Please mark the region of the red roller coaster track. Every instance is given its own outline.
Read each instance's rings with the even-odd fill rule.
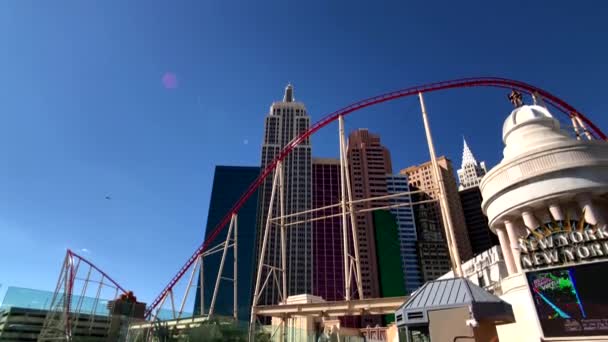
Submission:
[[[538,94],[549,104],[570,117],[578,117],[591,129],[591,133],[598,139],[606,140],[606,135],[594,124],[573,107],[561,99],[544,90],[523,82],[509,79],[492,77],[479,77],[453,80],[412,87],[368,98],[354,103],[327,115],[315,123],[305,132],[295,138],[282,149],[277,156],[261,173],[218,224],[211,232],[208,237],[186,262],[154,301],[147,307],[146,318],[159,305],[162,300],[187,271],[201,254],[205,252],[215,238],[230,220],[233,213],[237,213],[243,205],[275,168],[278,162],[283,160],[296,146],[322,128],[339,118],[366,107],[404,97],[447,89],[471,87],[489,87],[513,89],[530,94]]]
[[[91,271],[94,270],[103,277],[99,280],[100,290],[104,280],[111,282],[105,285],[112,285],[118,290],[122,291],[122,293],[127,294],[127,291],[112,278],[90,261],[68,249],[66,252],[66,257],[62,269],[60,278],[58,281],[57,287],[51,303],[51,311],[54,311],[53,306],[56,304],[65,306],[58,312],[65,312],[66,316],[72,314],[72,297],[79,267],[82,262],[90,267],[86,280],[80,279],[86,281],[83,287],[81,299],[85,297],[84,296]],[[72,319],[65,317],[64,326],[66,335],[71,337],[72,327]],[[62,287],[64,285],[64,293],[68,300],[57,299]],[[78,317],[80,310],[80,306],[83,302],[79,300],[74,314]],[[45,329],[54,329],[48,328],[47,324],[48,316],[43,327],[43,334]],[[98,296],[95,300],[99,300]],[[100,295],[98,291],[97,296]]]
[[[74,267],[74,263],[73,259],[75,258],[81,262],[83,262],[91,267],[102,275],[103,277],[111,282],[111,284],[121,291],[126,294],[127,292],[123,287],[119,285],[116,281],[103,271],[91,262],[83,257],[73,252],[72,250],[68,249],[66,253],[70,259],[70,267]],[[71,284],[70,285],[70,290],[71,288],[73,284]],[[73,283],[73,279],[72,282]]]
[[[68,249],[66,253],[67,260],[67,264],[65,265],[68,269],[65,271],[69,272],[68,283],[66,284],[67,288],[66,292],[68,297],[67,304],[67,312],[71,312],[70,311],[71,300],[69,299],[71,296],[73,291],[76,274],[77,267],[75,264],[74,259],[78,260],[78,263],[83,262],[101,274],[104,278],[108,280],[119,290],[126,294],[127,292],[123,287],[119,285],[116,281],[103,271],[91,262],[79,255]]]

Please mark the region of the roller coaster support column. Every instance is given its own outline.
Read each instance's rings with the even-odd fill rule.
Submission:
[[[254,293],[252,303],[249,327],[249,342],[254,342],[255,333],[256,310],[262,291],[270,276],[273,271],[274,270],[270,269],[269,270],[263,285],[261,282],[262,272],[264,265],[268,240],[269,235],[272,223],[272,217],[274,206],[277,187],[280,176],[278,175],[282,174],[282,168],[281,161],[278,161],[273,178],[272,188],[264,231],[263,232],[263,238],[256,273],[256,279]]]
[[[279,173],[279,203],[280,217],[279,224],[281,243],[281,263],[282,283],[282,290],[279,298],[282,304],[287,304],[288,295],[287,288],[287,274],[286,270],[287,266],[287,248],[285,220],[285,201],[284,197],[285,193],[284,184],[284,175],[282,162],[280,162],[277,168],[277,172]],[[281,325],[282,336],[281,341],[286,341],[287,326],[286,319],[282,318]]]
[[[580,117],[577,115],[575,115],[575,117],[586,138],[589,140],[593,140],[593,137],[587,128],[587,127]]]
[[[574,115],[570,117],[576,137],[577,140],[581,140],[581,135],[578,123],[578,121]]]
[[[233,242],[233,254],[234,258],[233,261],[234,265],[233,266],[233,316],[235,323],[238,321],[238,296],[237,287],[238,271],[237,273],[238,268],[237,263],[238,265],[238,245],[237,241],[238,231],[238,218],[235,213],[234,231]]]
[[[344,129],[344,118],[341,114],[338,119],[339,123],[340,162],[341,168],[341,186],[342,208],[343,241],[344,261],[345,289],[345,300],[350,300],[351,292],[351,286],[352,272],[355,271],[355,278],[359,300],[364,298],[360,263],[358,237],[356,221],[355,208],[353,202],[352,192],[347,155],[347,148]],[[354,253],[354,259],[349,253],[348,223],[346,219],[346,214],[347,210],[350,214],[351,230]]]
[[[458,277],[462,276],[461,261],[456,240],[454,236],[453,224],[450,209],[447,202],[445,186],[444,186],[442,174],[437,163],[435,151],[429,124],[423,97],[422,92],[419,92],[419,97],[426,136],[430,154],[432,167],[435,180],[438,184],[439,190],[439,201],[446,237],[448,244],[448,250],[450,255],[455,276]]]
[[[197,258],[199,258],[200,266],[200,270],[199,275],[200,275],[199,279],[200,283],[200,315],[205,315],[204,300],[204,259],[202,255],[201,255]]]
[[[219,267],[212,299],[211,298],[211,302],[209,312],[209,317],[213,317],[215,310],[215,305],[220,282],[222,279],[232,281],[234,282],[234,278],[230,279],[222,276],[226,257],[227,253],[229,247],[233,247],[236,252],[236,244],[233,242],[237,239],[232,240],[232,233],[237,221],[237,215],[233,212],[229,226],[226,238],[224,243],[222,257]],[[236,259],[234,265],[236,266]],[[236,274],[236,268],[235,269],[235,276]]]
[[[279,223],[280,227],[281,249],[281,265],[282,283],[281,298],[280,299],[282,303],[286,304],[288,295],[287,290],[287,275],[286,271],[287,265],[287,243],[286,238],[285,215],[285,201],[284,197],[285,193],[284,184],[284,175],[282,162],[277,166],[277,171],[279,175],[279,196],[280,218]]]
[[[343,117],[340,115],[339,122],[340,165],[341,195],[342,224],[343,252],[343,267],[345,291],[345,300],[350,300],[351,291],[350,288],[350,282],[351,278],[350,273],[350,264],[348,236],[347,206],[344,160],[344,154],[342,141],[344,136]]]

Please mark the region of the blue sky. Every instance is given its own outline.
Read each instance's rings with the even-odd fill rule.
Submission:
[[[48,2],[17,0],[0,2],[0,193],[0,284],[53,289],[66,247],[81,251],[143,300],[151,301],[203,239],[214,165],[258,165],[264,117],[272,101],[280,99],[286,82],[295,84],[297,99],[305,102],[314,121],[325,114],[364,97],[427,82],[474,76],[501,76],[523,80],[549,90],[577,107],[597,124],[608,131],[608,109],[604,93],[608,70],[607,61],[608,3],[559,1],[460,2],[418,1],[286,1],[70,1]],[[426,98],[437,149],[460,164],[463,134],[478,158],[494,166],[502,155],[501,126],[510,109],[505,90],[466,89],[430,94]],[[416,98],[410,98],[360,111],[347,119],[347,129],[365,127],[382,135],[383,142],[391,149],[395,170],[428,160]],[[312,138],[314,156],[338,156],[335,124]],[[168,90],[161,81],[167,71],[177,76],[177,87]]]

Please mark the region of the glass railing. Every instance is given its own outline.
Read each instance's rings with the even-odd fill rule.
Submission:
[[[46,291],[27,288],[15,287],[9,287],[6,291],[2,304],[0,304],[0,310],[14,307],[41,310],[49,310],[53,299],[54,293],[50,291]],[[108,299],[98,299],[90,297],[84,297],[73,295],[70,300],[71,310],[79,312],[83,314],[90,314],[94,312],[96,315],[109,316]],[[173,311],[168,309],[162,309],[158,315],[158,320],[173,320]],[[55,307],[64,300],[63,293],[59,293],[55,301]],[[183,312],[180,318],[185,318],[192,317],[192,312]]]
[[[231,341],[248,341],[248,326],[246,322],[240,322],[236,324],[229,322],[221,322],[215,321],[184,328],[184,327],[177,329],[173,326],[160,324],[155,324],[153,329],[131,329],[127,341],[131,342],[156,341],[206,341],[210,342]],[[254,337],[254,341],[259,342],[281,342],[286,341],[297,342],[386,342],[385,340],[372,337],[363,337],[358,329],[346,329],[347,331],[328,333],[319,332],[312,329],[304,329],[289,327],[283,330],[278,326],[270,326],[268,325],[262,326],[257,325],[255,330]]]
[[[53,292],[17,287],[8,287],[1,305],[0,304],[0,309],[7,309],[11,307],[16,307],[43,310],[47,310],[51,304],[53,296]]]
[[[173,320],[174,318],[173,311],[170,309],[161,309],[156,317],[159,320],[164,321],[169,320]],[[182,312],[180,319],[184,319],[193,317],[193,314],[190,312]],[[179,313],[175,312],[175,317],[177,317]]]
[[[44,310],[49,310],[53,302],[54,292],[18,287],[9,287],[0,306],[0,310],[5,310],[14,307],[29,309]],[[98,299],[90,297],[85,297],[73,295],[70,300],[71,311],[86,314],[96,313],[96,315],[109,316],[108,300],[104,299]],[[58,293],[55,299],[55,307],[64,301],[64,293]]]
[[[302,328],[287,327],[284,331],[278,326],[266,326],[257,329],[256,341],[265,342],[280,342],[284,341],[303,342],[387,342],[383,340],[367,337],[363,337],[357,330],[359,329],[345,329],[348,331],[320,332],[315,330],[301,329]]]

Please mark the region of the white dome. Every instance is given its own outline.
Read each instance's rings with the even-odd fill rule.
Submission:
[[[602,141],[578,140],[560,128],[560,124],[545,107],[533,105],[524,105],[512,111],[503,124],[504,159],[484,176],[480,184],[483,200],[482,207],[493,229],[503,224],[504,220],[520,219],[522,210],[530,211],[540,207],[546,214],[549,203],[574,201],[578,195],[608,193],[608,144]]]
[[[506,139],[509,133],[522,125],[540,121],[554,121],[558,130],[559,128],[559,122],[555,120],[549,111],[544,107],[536,105],[523,105],[513,110],[504,122],[503,127],[503,142],[506,143]]]
[[[567,134],[560,129],[560,124],[545,107],[534,105],[524,105],[513,110],[503,124],[503,140],[505,147],[503,153],[505,159],[511,159],[548,145],[558,142],[571,139]]]

